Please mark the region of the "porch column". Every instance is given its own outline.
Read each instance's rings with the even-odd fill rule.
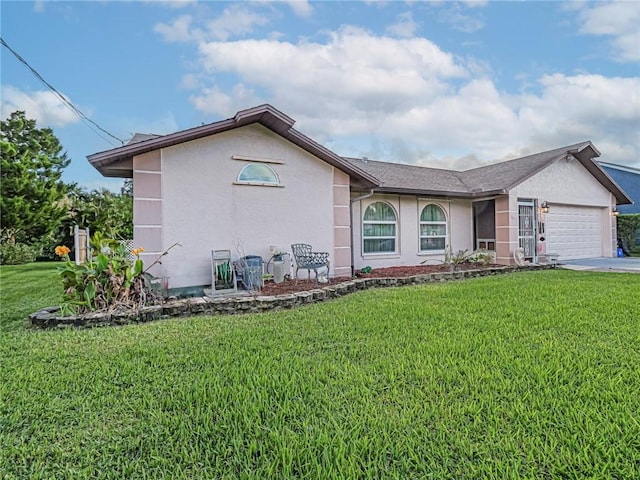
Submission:
[[[517,198],[509,195],[504,195],[496,198],[495,203],[496,244],[496,263],[503,265],[510,265],[515,263],[513,259],[513,251],[518,247],[518,221]]]

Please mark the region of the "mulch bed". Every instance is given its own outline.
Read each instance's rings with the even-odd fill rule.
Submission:
[[[356,273],[356,277],[361,278],[398,278],[430,273],[451,272],[450,267],[440,264],[437,265],[399,266],[373,269],[370,273],[366,274]],[[260,295],[270,296],[288,294],[316,289],[313,273],[310,281],[306,279],[299,279],[296,284],[295,280],[287,279],[279,285],[272,281],[266,281],[260,292]],[[492,265],[461,264],[456,267],[457,270],[466,270],[496,267]],[[330,283],[319,283],[318,288],[334,285],[343,282],[351,280],[351,277],[337,277],[331,279]]]

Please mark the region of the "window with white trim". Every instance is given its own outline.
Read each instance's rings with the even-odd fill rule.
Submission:
[[[435,204],[429,204],[423,208],[420,217],[420,252],[427,253],[439,253],[445,251],[447,240],[447,229],[446,216],[442,208]]]
[[[369,205],[366,209],[363,216],[363,254],[396,253],[397,229],[397,216],[392,206],[384,202],[376,202]]]
[[[237,178],[237,183],[242,183],[264,185],[279,185],[279,178],[275,171],[269,166],[263,163],[249,163],[242,168]]]

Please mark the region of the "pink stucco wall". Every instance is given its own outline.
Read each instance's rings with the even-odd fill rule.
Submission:
[[[133,209],[134,227],[134,243],[136,247],[143,247],[145,251],[140,257],[146,265],[151,265],[166,247],[162,241],[162,184],[161,151],[153,151],[133,158],[133,185],[134,205]],[[149,271],[154,275],[161,277],[164,273],[159,264]]]
[[[347,175],[285,140],[273,132],[259,125],[251,125],[167,148],[151,155],[136,157],[134,166],[135,202],[135,235],[145,249],[149,259],[177,241],[181,246],[173,249],[162,261],[154,274],[169,277],[169,288],[207,285],[211,284],[210,257],[212,250],[231,249],[234,260],[245,255],[261,255],[266,263],[270,257],[270,246],[277,246],[289,252],[291,243],[311,243],[315,250],[331,252],[331,276],[347,274],[350,269],[350,244],[348,231],[349,179]],[[247,185],[236,181],[240,170],[253,160],[269,165],[281,180],[279,186]]]

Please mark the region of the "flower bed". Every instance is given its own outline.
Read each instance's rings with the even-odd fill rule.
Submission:
[[[166,318],[199,315],[211,315],[264,312],[265,311],[286,309],[335,298],[364,289],[440,282],[508,273],[521,270],[542,269],[551,268],[547,266],[528,266],[524,267],[506,266],[494,266],[452,271],[436,267],[419,267],[393,267],[389,269],[379,269],[360,278],[336,282],[334,278],[330,284],[321,284],[321,288],[315,288],[315,282],[306,280],[284,282],[280,284],[266,285],[261,292],[253,296],[217,297],[200,297],[170,300],[161,305],[146,306],[134,310],[110,312],[99,312],[74,316],[63,316],[58,307],[47,308],[30,315],[31,325],[37,328],[52,328],[112,326],[146,322]],[[393,273],[398,276],[384,276],[385,273]],[[400,268],[404,270],[405,276],[400,276]],[[429,271],[416,270],[425,268]]]

